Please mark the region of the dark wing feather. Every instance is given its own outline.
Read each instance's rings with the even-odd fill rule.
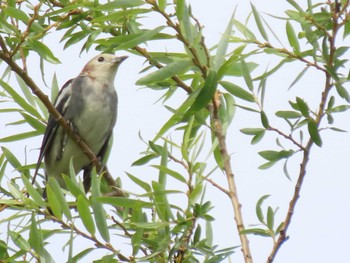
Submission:
[[[89,165],[84,168],[83,181],[84,189],[86,193],[90,190],[91,186],[91,173],[93,166],[93,165],[91,162]],[[112,133],[106,138],[106,140],[104,144],[98,154],[96,155],[97,157],[100,161],[102,165],[105,165],[105,156],[107,152]],[[97,171],[100,172],[102,171]]]
[[[32,184],[34,184],[37,174],[44,157],[50,146],[59,126],[59,125],[54,118],[50,115],[48,121],[48,122],[45,133],[43,139],[39,155],[36,167],[32,181]],[[71,79],[64,84],[57,97],[54,103],[54,105],[57,111],[62,115],[66,112],[68,105],[69,99],[71,95],[72,83],[74,79]]]

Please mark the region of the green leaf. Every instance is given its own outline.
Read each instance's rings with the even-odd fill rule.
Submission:
[[[11,6],[7,6],[7,7],[3,9],[4,13],[9,16],[13,18],[21,21],[25,24],[28,24],[29,19],[30,19],[28,15],[23,11],[17,8]]]
[[[159,157],[159,155],[157,154],[155,154],[151,153],[153,154],[149,154],[145,156],[144,156],[137,160],[132,163],[132,166],[140,166],[145,164],[154,159]]]
[[[121,9],[134,7],[139,6],[144,4],[144,1],[140,0],[114,0],[114,1],[104,4],[100,5],[100,4],[93,8],[94,9],[100,11],[109,11],[117,9]]]
[[[233,22],[235,26],[246,38],[246,39],[251,40],[255,40],[256,38],[252,31],[250,31],[247,27],[237,20],[233,20]]]
[[[179,60],[181,61],[176,61],[171,63],[168,65],[137,80],[136,85],[148,85],[155,84],[177,75],[180,75],[185,72],[191,67],[192,63],[190,60]]]
[[[229,41],[229,37],[231,36],[233,29],[234,12],[227,26],[225,31],[222,35],[218,44],[216,54],[214,60],[214,62],[215,70],[218,71],[224,63],[227,50]]]
[[[265,224],[265,220],[262,210],[262,205],[265,200],[271,196],[269,195],[265,195],[261,197],[258,201],[256,205],[256,214],[258,218],[259,221],[263,224]]]
[[[139,34],[131,35],[129,35],[131,39],[121,44],[117,45],[115,49],[118,50],[125,50],[131,48],[133,48],[138,45],[146,42],[150,40],[155,36],[162,30],[166,27],[161,26],[151,30],[143,30],[143,33]]]
[[[234,96],[246,101],[251,102],[255,102],[255,98],[254,95],[247,91],[235,84],[230,82],[224,81],[219,81],[220,85],[224,88],[231,94]]]
[[[31,251],[31,247],[29,243],[18,233],[12,231],[8,231],[9,235],[16,246],[25,251]]]
[[[287,20],[286,27],[286,31],[289,43],[294,50],[295,52],[300,53],[300,47],[297,36],[290,22],[288,21]]]
[[[20,170],[20,169],[22,166],[18,159],[15,156],[11,151],[6,148],[7,147],[2,146],[1,149],[3,153],[8,161],[15,169]],[[24,175],[28,178],[30,178],[30,174],[28,170],[24,170],[26,171],[23,171]]]
[[[92,198],[91,197],[92,206],[94,214],[96,225],[102,238],[107,242],[111,241],[110,240],[110,237],[107,224],[105,211],[102,204],[96,200],[96,198],[101,196],[100,187],[100,182],[96,174],[95,168],[94,168],[91,174],[92,178],[91,190]]]
[[[30,228],[29,237],[28,241],[30,245],[34,250],[36,252],[41,255],[44,249],[43,238],[42,234],[41,229],[38,228],[37,223],[34,212],[33,211],[31,218],[31,224]]]
[[[136,177],[129,173],[126,173],[131,180],[146,191],[146,193],[148,193],[152,191],[151,186],[147,183],[141,180],[137,177]]]
[[[53,64],[57,64],[61,63],[57,57],[55,57],[51,50],[44,44],[41,42],[37,40],[30,38],[28,40],[29,47],[37,53],[38,53],[40,57],[49,62]]]
[[[160,171],[164,172],[164,173],[169,175],[176,179],[177,180],[183,183],[187,183],[186,179],[182,175],[175,171],[170,169],[170,168],[164,166],[158,165],[150,165],[153,167],[159,170]]]
[[[152,208],[153,206],[153,204],[148,202],[146,202],[139,200],[135,200],[125,197],[107,197],[103,196],[105,197],[97,197],[96,200],[104,204],[108,204],[117,207],[130,208],[135,209],[139,207]]]
[[[262,124],[264,128],[268,129],[270,126],[269,127],[269,123],[266,113],[263,111],[261,111],[260,114]]]
[[[27,191],[29,194],[33,199],[36,205],[42,207],[46,207],[46,205],[42,197],[42,196],[34,187],[29,181],[27,177],[26,177],[23,173],[21,177]]]
[[[89,203],[84,196],[80,195],[78,197],[77,203],[77,207],[79,214],[80,217],[85,227],[89,233],[93,236],[95,235],[95,226],[91,212],[89,208]]]
[[[0,84],[4,89],[13,99],[20,107],[28,113],[40,119],[41,117],[40,113],[36,110],[33,106],[26,102],[26,100],[19,94],[9,85],[1,79],[0,80]]]
[[[161,185],[157,182],[153,181],[152,184],[152,185],[154,192],[154,197],[156,210],[157,214],[162,221],[169,222],[170,218],[173,218],[168,200],[166,194],[163,190],[164,190]]]
[[[269,206],[268,208],[267,215],[267,226],[269,229],[269,230],[273,231],[274,229],[273,230],[274,226],[274,213],[273,209]]]
[[[213,70],[209,70],[209,72],[204,84],[199,94],[196,98],[194,102],[185,114],[184,113],[183,119],[185,119],[195,114],[202,109],[208,105],[208,104],[212,99],[215,93],[217,86],[217,75],[215,71]]]
[[[72,219],[72,216],[70,212],[70,209],[66,200],[62,192],[62,190],[56,179],[52,177],[49,177],[48,183],[53,191],[55,198],[59,203],[60,208],[61,206],[62,211],[67,218],[68,220]]]
[[[270,231],[268,230],[257,228],[253,228],[251,229],[246,229],[240,232],[242,234],[252,234],[265,237],[270,237],[271,235]]]
[[[247,86],[251,92],[254,88],[252,79],[250,73],[250,71],[247,65],[247,64],[243,58],[241,60],[241,66],[243,77]]]
[[[308,122],[308,130],[311,137],[313,141],[317,146],[321,147],[322,145],[322,140],[320,136],[317,124],[313,119],[309,119]]]
[[[12,142],[18,141],[30,138],[41,135],[43,133],[40,131],[29,131],[31,132],[27,132],[13,135],[2,138],[0,138],[0,141],[1,143]]]
[[[53,213],[58,219],[62,220],[62,210],[60,204],[60,203],[56,198],[56,196],[49,183],[48,185],[47,183],[46,188],[46,192],[49,205],[50,208]],[[54,178],[53,180],[55,180]]]
[[[262,151],[258,153],[260,156],[269,161],[273,161],[275,162],[285,158],[288,158],[294,154],[294,151],[292,150],[283,150],[279,151],[265,150],[267,151]]]
[[[276,117],[277,116],[281,118],[288,119],[293,119],[302,117],[302,116],[299,112],[293,111],[277,111],[276,113]]]
[[[192,105],[202,89],[198,89],[196,90],[190,94],[183,104],[179,107],[173,115],[163,126],[160,130],[156,137],[151,141],[155,141],[154,142],[164,135],[164,133],[183,119],[183,116],[189,107]]]
[[[263,25],[262,21],[260,17],[260,13],[256,10],[255,6],[251,3],[251,7],[253,12],[253,15],[259,31],[263,38],[268,42],[269,42],[269,40],[266,32],[263,26]]]
[[[22,115],[29,125],[33,127],[34,129],[43,134],[44,133],[46,129],[46,125],[41,122],[41,121],[34,117],[24,112],[20,112],[21,116]]]
[[[297,97],[296,100],[298,106],[300,111],[304,117],[309,117],[309,108],[307,104],[304,100],[299,97]]]

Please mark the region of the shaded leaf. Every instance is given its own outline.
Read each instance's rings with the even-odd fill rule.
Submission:
[[[228,92],[234,96],[249,102],[255,102],[255,98],[254,95],[247,91],[235,84],[230,82],[224,81],[220,81],[220,85],[228,91]]]
[[[138,85],[148,85],[161,82],[162,81],[177,75],[180,75],[188,70],[192,63],[190,60],[181,60],[179,61],[175,61],[164,67],[143,77],[136,81],[137,86]]]

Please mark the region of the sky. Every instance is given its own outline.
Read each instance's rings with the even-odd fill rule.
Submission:
[[[348,205],[350,198],[350,179],[348,169],[348,162],[350,154],[350,137],[348,133],[338,133],[328,130],[322,131],[323,148],[313,147],[308,169],[299,200],[288,233],[289,239],[281,248],[274,262],[343,262],[349,258],[347,238],[350,234],[349,222],[350,216]],[[127,54],[131,57],[120,66],[115,82],[119,98],[118,120],[114,133],[114,144],[110,159],[109,168],[113,175],[122,177],[123,188],[133,192],[140,191],[125,175],[125,171],[142,176],[143,180],[154,180],[157,172],[151,169],[142,170],[130,166],[147,147],[139,139],[139,132],[146,141],[152,139],[161,126],[167,121],[169,115],[160,103],[155,103],[162,94],[134,85],[140,77],[140,71],[145,66],[142,58]],[[231,157],[246,227],[253,227],[258,221],[255,215],[255,204],[262,195],[271,194],[266,204],[278,209],[276,217],[277,223],[284,219],[295,185],[300,160],[300,156],[291,159],[290,166],[291,181],[284,176],[282,166],[278,164],[267,170],[256,169],[265,161],[256,154],[260,150],[278,149],[275,142],[276,134],[267,134],[262,142],[254,146],[250,144],[251,137],[239,133],[239,129],[250,127],[259,127],[260,123],[257,115],[241,110],[237,110],[232,125],[227,134],[228,147]],[[308,101],[312,108],[316,109],[323,86],[323,75],[311,70],[295,87],[288,91],[289,86],[302,68],[299,63],[289,65],[269,79],[265,105],[267,113],[271,115],[277,110],[288,109],[288,100],[293,100],[297,95]],[[239,1],[221,0],[220,2],[208,0],[191,0],[192,11],[204,27],[205,40],[209,48],[218,42],[235,8],[237,19],[244,22],[250,11],[250,1]],[[73,46],[64,51],[57,41],[60,37],[53,33],[46,43],[55,51],[55,55],[61,60],[62,64],[56,65],[46,64],[46,80],[49,84],[55,72],[61,86],[69,79],[77,75],[88,60],[99,53],[92,50],[79,56],[80,45]],[[215,236],[214,243],[224,247],[239,245],[230,202],[223,193],[208,185],[206,195],[215,207],[211,213],[216,219],[213,224]],[[285,1],[279,0],[264,1],[251,0],[276,33],[288,47],[285,34],[285,23],[266,15],[284,16],[284,10],[291,7]],[[249,236],[252,254],[255,262],[265,262],[273,244],[269,239],[256,236]],[[0,119],[0,136],[17,132],[17,127],[5,126],[11,115],[2,115]],[[347,112],[335,115],[335,126],[346,130],[350,130]],[[35,149],[40,146],[41,138],[37,137],[35,141],[27,142],[29,157],[34,162],[38,153]],[[23,143],[4,145],[24,157]],[[272,56],[259,57],[256,62],[265,65],[272,65],[276,62]],[[211,179],[226,187],[225,175],[217,171]],[[241,253],[238,249],[232,257],[232,262],[243,262]],[[153,49],[161,48],[180,51],[178,47],[166,46],[152,46]],[[288,128],[276,118],[271,120],[275,126]],[[32,70],[33,76],[40,84],[41,74]],[[43,86],[43,91],[50,93],[49,88]],[[175,105],[179,96],[170,102]],[[345,101],[337,100],[338,104],[346,104]],[[239,85],[244,86],[243,80],[238,80]],[[117,52],[122,56],[127,52]]]

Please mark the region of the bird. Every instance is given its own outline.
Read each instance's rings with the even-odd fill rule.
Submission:
[[[91,59],[83,68],[80,74],[75,78],[69,80],[63,85],[56,98],[54,104],[55,108],[62,116],[70,126],[83,140],[97,157],[102,161],[107,152],[108,146],[117,118],[117,111],[118,99],[116,90],[114,84],[115,77],[119,66],[128,56],[116,56],[112,54],[102,53]],[[62,126],[50,114],[47,124],[41,146],[36,169],[34,179],[44,158],[44,166],[46,182],[51,177],[55,178],[59,184],[61,188],[67,189],[61,173],[69,174],[69,165],[72,158],[74,170],[77,175],[82,170],[84,171],[83,180],[84,189],[87,194],[91,186],[91,173],[93,166],[91,162],[74,140],[69,137]],[[46,195],[45,189],[43,196]]]

